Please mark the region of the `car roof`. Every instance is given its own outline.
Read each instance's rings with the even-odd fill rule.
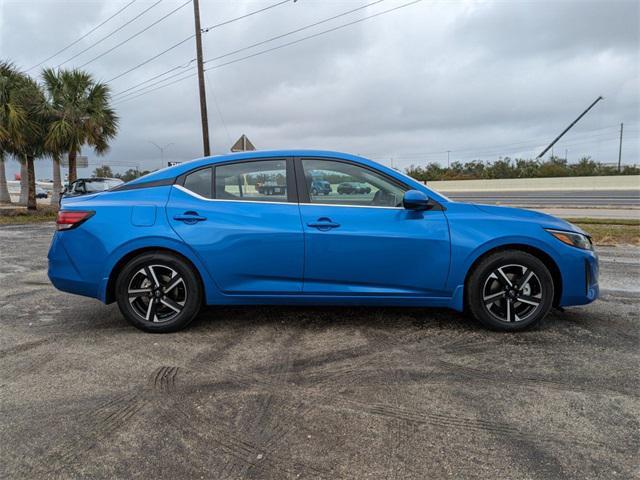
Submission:
[[[204,157],[161,169],[126,183],[130,185],[151,182],[155,182],[175,178],[196,168],[232,161],[278,157],[301,157],[330,158],[346,160],[376,169],[404,183],[408,184],[413,188],[427,192],[440,202],[450,202],[447,198],[425,187],[425,185],[402,173],[379,163],[359,156],[347,153],[327,150],[291,149],[282,149],[278,150],[263,150],[234,153]]]

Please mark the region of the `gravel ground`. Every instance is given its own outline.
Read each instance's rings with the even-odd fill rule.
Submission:
[[[639,478],[639,357],[640,249],[619,247],[600,250],[602,299],[592,305],[552,313],[539,330],[518,334],[502,334],[486,331],[458,313],[440,310],[361,308],[212,308],[204,312],[188,331],[167,335],[144,334],[126,324],[115,306],[55,291],[46,278],[46,255],[53,225],[0,226],[0,478],[254,478],[258,479],[305,478],[399,479],[452,478],[532,479],[541,478]]]

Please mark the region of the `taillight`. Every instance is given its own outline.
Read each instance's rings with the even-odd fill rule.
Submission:
[[[96,213],[93,211],[62,210],[58,212],[56,222],[57,226],[57,230],[68,230],[72,228],[76,227],[88,219]]]

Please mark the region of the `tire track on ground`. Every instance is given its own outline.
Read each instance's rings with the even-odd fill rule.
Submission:
[[[239,427],[243,432],[247,432],[256,443],[265,446],[271,438],[272,434],[267,429],[277,421],[277,415],[283,411],[274,404],[277,400],[276,395],[277,389],[269,389],[264,393],[258,393],[258,401],[255,409],[245,409],[241,414]],[[293,361],[292,349],[302,336],[303,330],[300,328],[295,331],[289,333],[277,350],[278,361],[271,362],[268,372],[269,383],[279,385],[286,383]],[[241,478],[253,478],[255,471],[250,464],[239,465],[239,472],[234,472],[236,465],[230,465],[230,471],[224,472],[230,476],[234,474]],[[280,419],[285,422],[291,419]],[[279,334],[278,329],[274,333]]]
[[[473,380],[488,381],[498,383],[504,383],[531,388],[537,388],[542,387],[556,390],[592,394],[594,393],[608,395],[622,395],[636,397],[639,395],[630,392],[626,392],[609,388],[602,386],[586,386],[576,385],[569,382],[554,380],[548,380],[544,378],[534,377],[519,374],[515,375],[508,375],[491,371],[485,371],[471,367],[441,360],[437,363],[442,369],[453,374],[463,380]]]
[[[28,342],[23,343],[0,351],[0,359],[13,355],[26,352],[46,344],[54,342],[58,338],[55,336],[48,337]]]
[[[228,466],[233,465],[240,466],[251,472],[260,472],[263,479],[266,472],[272,472],[275,479],[284,477],[297,478],[303,473],[310,478],[333,479],[337,477],[330,471],[295,462],[288,458],[272,453],[265,453],[265,450],[251,441],[247,441],[236,434],[237,430],[230,426],[221,429],[222,422],[213,423],[197,411],[192,414],[200,418],[192,419],[192,415],[186,412],[181,405],[176,404],[165,409],[165,418],[185,436],[195,438],[198,445],[208,446],[215,443],[233,461],[225,460],[219,473],[216,473],[214,478],[248,478],[230,472]],[[208,426],[206,433],[202,433],[198,425],[204,424]],[[293,463],[292,467],[287,467],[288,463]]]
[[[165,393],[169,393],[176,390],[176,385],[175,380],[179,370],[179,367],[171,366],[161,366],[150,376],[149,383],[149,387],[153,390]]]
[[[580,447],[590,449],[612,450],[610,443],[591,440],[564,439],[565,431],[554,431],[547,435],[539,434],[501,422],[464,416],[413,410],[380,403],[367,403],[341,398],[341,407],[350,411],[391,419],[403,420],[419,425],[427,425],[438,428],[447,429],[456,429],[468,432],[483,432],[496,435],[505,435],[525,441],[554,443],[566,446]],[[335,400],[325,407],[340,408]]]
[[[51,474],[57,474],[66,469],[73,469],[78,460],[96,447],[100,442],[113,435],[126,426],[131,418],[144,408],[148,402],[139,391],[134,392],[125,392],[107,400],[91,411],[86,413],[76,423],[82,428],[74,434],[74,438],[56,444],[44,454],[40,458],[29,473],[34,475]]]

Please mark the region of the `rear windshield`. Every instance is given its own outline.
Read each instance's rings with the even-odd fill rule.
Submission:
[[[88,192],[100,192],[108,190],[123,183],[122,181],[118,180],[87,180],[85,183],[87,193]]]

